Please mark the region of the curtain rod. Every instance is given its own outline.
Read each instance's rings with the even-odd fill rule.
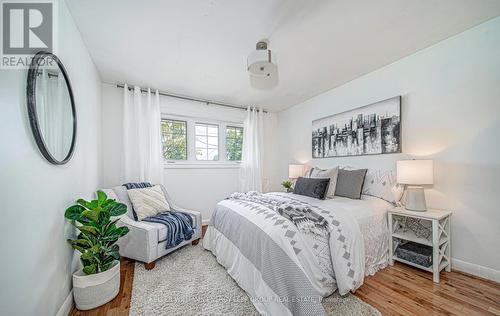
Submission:
[[[225,103],[214,101],[207,100],[199,98],[192,97],[181,95],[170,93],[159,91],[159,95],[176,98],[191,101],[202,103],[208,105],[210,104],[215,105],[232,108],[242,110],[247,110],[247,108],[243,106],[236,105]],[[117,84],[116,86],[119,88],[125,88],[124,84]],[[141,87],[141,92],[145,93],[149,90],[142,88]],[[133,87],[129,86],[128,89],[133,91]],[[268,113],[267,111],[263,110],[262,109],[263,113]],[[257,111],[261,111],[259,110],[257,109]]]

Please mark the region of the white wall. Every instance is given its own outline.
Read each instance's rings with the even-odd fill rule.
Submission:
[[[166,166],[163,170],[164,182],[167,189],[175,202],[183,207],[200,211],[205,223],[209,221],[210,217],[217,202],[225,198],[230,194],[238,190],[239,182],[238,178],[239,172],[238,166],[203,167],[193,165],[189,166]],[[103,181],[105,188],[123,184],[122,173],[123,160],[121,156],[122,148],[122,141],[123,89],[110,84],[102,84],[103,122]],[[242,123],[245,116],[245,111],[212,105],[208,106],[198,103],[160,96],[161,114],[217,121],[224,121]],[[274,136],[273,129],[276,124],[275,115],[268,113],[265,131],[270,140]],[[273,155],[272,142],[267,142],[267,161],[272,161]],[[272,169],[270,165],[266,163],[266,168]],[[264,183],[269,183],[267,176]]]
[[[385,67],[318,96],[278,114],[279,141],[277,147],[280,151],[278,176],[272,178],[272,187],[278,189],[280,180],[287,178],[287,163],[300,162],[324,167],[345,164],[359,167],[380,168],[395,168],[395,160],[411,157],[435,159],[435,184],[427,193],[429,207],[453,209],[452,226],[452,255],[457,267],[491,278],[500,272],[500,150],[499,145],[500,127],[500,17],[481,25]],[[382,155],[345,158],[311,159],[311,128],[313,120],[398,95],[402,95],[402,112],[403,154]]]
[[[27,70],[0,70],[0,133],[1,137],[0,144],[0,194],[1,198],[0,243],[0,315],[55,315],[70,293],[73,255],[73,251],[66,239],[73,236],[74,231],[64,218],[64,211],[77,197],[89,198],[100,183],[101,154],[100,149],[101,92],[100,77],[89,55],[64,1],[59,1],[59,28],[57,33],[59,41],[59,56],[69,74],[75,98],[78,120],[78,129],[76,149],[72,160],[64,166],[54,166],[45,161],[35,143],[28,123],[25,96]]]

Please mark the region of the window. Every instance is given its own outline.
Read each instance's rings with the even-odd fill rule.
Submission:
[[[162,128],[162,135],[163,155],[166,160],[187,160],[187,121],[164,119],[161,124]]]
[[[226,159],[229,161],[240,161],[242,154],[243,132],[243,127],[226,126]]]
[[[214,124],[196,123],[195,126],[195,146],[196,160],[215,161],[219,160],[219,126]]]
[[[164,167],[169,169],[184,168],[240,168],[238,163],[242,159],[243,126],[238,122],[227,122],[219,120],[204,118],[199,118],[170,114],[163,114],[162,119],[162,136],[163,154],[165,161]]]

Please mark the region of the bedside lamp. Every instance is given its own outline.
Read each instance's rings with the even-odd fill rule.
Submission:
[[[302,176],[304,175],[304,165],[290,164],[289,165],[289,179],[297,179]]]
[[[433,184],[433,160],[403,160],[401,161],[397,161],[397,181],[398,183],[407,185],[405,207],[407,210],[418,211],[427,211],[424,189],[421,185]]]

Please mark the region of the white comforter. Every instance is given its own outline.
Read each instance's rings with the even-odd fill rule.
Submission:
[[[365,195],[362,195],[361,199],[357,200],[340,197],[335,197],[335,199],[323,200],[315,200],[326,208],[336,209],[345,212],[354,218],[358,224],[360,230],[363,237],[365,253],[365,275],[373,275],[379,270],[388,266],[388,251],[389,233],[387,225],[387,211],[395,207],[392,204],[379,198]]]
[[[372,274],[387,263],[387,228],[385,220],[385,211],[392,206],[388,203],[376,198],[365,197],[361,200],[338,198],[330,200],[319,200],[299,195],[279,193],[270,193],[266,195],[278,199],[294,199],[316,206],[323,216],[329,220],[332,228],[329,236],[302,233],[289,221],[262,205],[246,201],[230,200],[221,201],[217,206],[204,239],[204,248],[211,250],[228,272],[250,296],[258,311],[267,315],[318,315],[324,313],[321,303],[321,298],[330,295],[338,288],[340,294],[345,294],[356,289],[362,284],[365,274]]]

